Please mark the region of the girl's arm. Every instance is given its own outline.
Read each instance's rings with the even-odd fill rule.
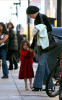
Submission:
[[[24,50],[20,50],[21,55],[23,56],[27,56],[29,50],[23,51]]]
[[[33,50],[30,54],[31,57],[34,57],[34,52]]]
[[[34,51],[31,51],[28,55],[27,53],[27,57],[34,57]]]

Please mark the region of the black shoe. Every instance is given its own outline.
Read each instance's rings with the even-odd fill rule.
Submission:
[[[5,79],[9,77],[7,76],[4,76],[0,78]]]
[[[42,89],[42,91],[46,91],[46,89]]]
[[[31,91],[39,91],[40,90],[41,91],[43,89],[39,88],[35,88]]]
[[[13,68],[9,68],[8,70],[13,70]]]
[[[17,67],[14,68],[15,70],[19,68]]]

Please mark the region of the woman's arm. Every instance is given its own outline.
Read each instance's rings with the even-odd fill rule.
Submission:
[[[43,15],[43,19],[44,23],[47,27],[47,32],[51,32],[52,31],[52,27],[48,18],[46,15]]]
[[[3,43],[8,39],[9,35],[4,35],[4,37],[1,41],[0,39],[0,44]]]

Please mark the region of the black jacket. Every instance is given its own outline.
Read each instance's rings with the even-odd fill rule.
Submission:
[[[18,45],[18,50],[20,50],[22,39],[23,41],[23,36],[18,33],[17,34]]]
[[[34,25],[38,25],[38,24],[45,24],[47,26],[47,32],[51,32],[52,31],[52,27],[47,16],[43,14],[42,18],[43,18],[43,21],[44,23],[41,22],[40,13],[38,13],[38,15],[36,16],[36,19],[34,20]],[[34,49],[36,43],[35,38],[33,38],[33,41],[31,45],[31,48]],[[34,36],[34,37],[36,37]]]
[[[8,46],[8,50],[18,50],[18,46],[17,37],[14,30],[12,29],[14,28],[10,28],[9,31],[9,41]]]

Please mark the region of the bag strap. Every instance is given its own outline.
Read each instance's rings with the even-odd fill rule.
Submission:
[[[40,18],[42,24],[44,24],[43,18],[43,14],[39,14]],[[48,32],[48,34],[52,34],[53,35],[51,32]]]

